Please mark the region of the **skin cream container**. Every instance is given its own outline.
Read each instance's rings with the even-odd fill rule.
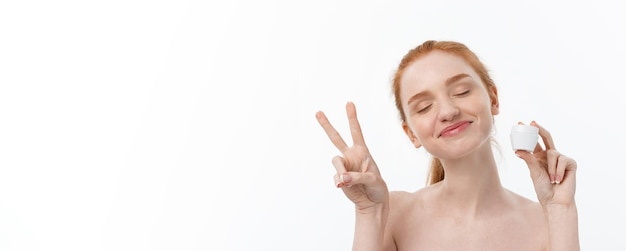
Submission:
[[[538,128],[533,126],[527,125],[514,125],[511,130],[510,137],[511,142],[513,150],[523,150],[528,152],[532,152],[534,150],[539,138],[538,132]]]

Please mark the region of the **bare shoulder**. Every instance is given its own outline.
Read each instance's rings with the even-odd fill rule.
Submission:
[[[414,204],[415,199],[412,193],[404,191],[391,191],[389,195],[389,208],[390,206],[388,222],[390,221],[388,225],[394,225],[394,219],[396,215],[401,215],[407,212],[407,210],[410,210],[411,205]]]
[[[424,187],[414,192],[400,191],[391,191],[389,199],[389,212],[385,229],[386,241],[395,243],[393,244],[398,250],[411,245],[412,242],[407,242],[407,238],[410,239],[421,234],[422,226],[430,226],[427,215],[430,210],[429,201],[431,187]]]
[[[424,187],[414,192],[400,191],[394,191],[390,192],[390,208],[387,226],[392,230],[407,227],[406,224],[419,222],[420,214],[427,211],[428,205],[427,201],[429,193],[429,187]]]
[[[513,199],[513,202],[516,209],[517,207],[524,216],[531,218],[536,219],[541,222],[545,222],[543,211],[541,206],[539,203],[509,190],[507,190]]]
[[[390,198],[390,206],[399,207],[405,206],[409,203],[413,202],[416,199],[414,193],[412,193],[405,191],[391,191],[389,195],[390,195],[389,200]]]
[[[530,228],[526,230],[535,233],[535,237],[537,241],[543,243],[547,243],[548,231],[548,227],[546,219],[542,208],[540,204],[536,201],[531,200],[525,197],[511,191],[507,190],[510,193],[514,207],[516,208],[515,212],[518,216],[518,217],[522,218],[528,228]]]
[[[397,214],[404,214],[408,211],[413,211],[417,207],[424,206],[426,195],[428,192],[428,187],[424,187],[414,192],[400,191],[390,191],[390,212]]]

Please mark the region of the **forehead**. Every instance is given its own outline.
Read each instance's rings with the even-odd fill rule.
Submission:
[[[435,50],[423,56],[412,63],[406,68],[401,79],[401,85],[400,87],[402,99],[413,94],[432,87],[436,85],[443,85],[447,79],[456,75],[463,73],[467,74],[477,81],[480,81],[480,79],[472,68],[462,57],[446,52]]]

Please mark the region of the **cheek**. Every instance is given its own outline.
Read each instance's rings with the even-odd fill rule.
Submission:
[[[413,120],[412,127],[413,131],[416,135],[417,138],[421,140],[431,136],[433,134],[434,128],[434,120],[428,116],[421,116],[418,118],[414,118]]]
[[[471,113],[478,114],[487,113],[491,114],[491,104],[489,99],[484,97],[476,97],[476,98],[464,100],[466,101],[458,105],[461,107],[465,107],[467,111],[470,111]]]

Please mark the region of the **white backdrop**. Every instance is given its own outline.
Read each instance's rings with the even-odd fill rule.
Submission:
[[[332,156],[338,154],[313,117],[316,111],[324,110],[332,122],[350,141],[344,109],[346,101],[355,101],[365,137],[390,189],[415,191],[424,186],[429,155],[412,147],[399,126],[389,87],[392,72],[405,52],[427,39],[462,41],[477,53],[490,70],[500,92],[501,112],[496,118],[500,171],[505,187],[535,200],[526,165],[511,152],[508,139],[510,125],[535,119],[553,133],[558,150],[579,161],[577,196],[582,250],[617,250],[626,247],[622,232],[626,217],[623,153],[624,79],[626,3],[608,0],[579,3],[556,1],[329,1],[119,1],[8,1],[0,2],[0,250],[350,250],[353,230],[353,206],[333,184]]]

